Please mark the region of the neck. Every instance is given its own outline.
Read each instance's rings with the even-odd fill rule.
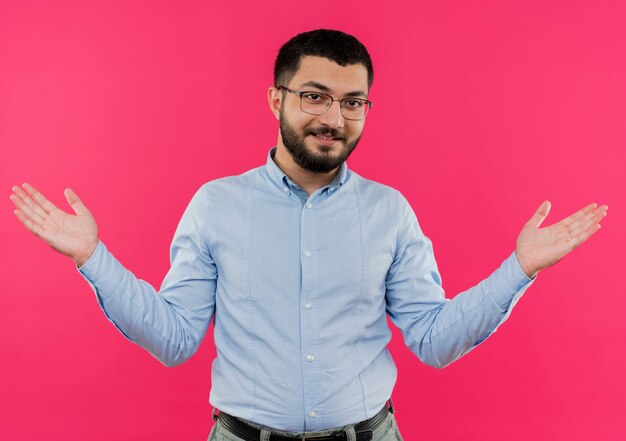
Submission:
[[[340,168],[334,169],[327,173],[314,173],[306,170],[297,165],[283,144],[279,142],[273,159],[278,166],[289,178],[309,195],[313,194],[317,190],[331,183],[336,176]]]

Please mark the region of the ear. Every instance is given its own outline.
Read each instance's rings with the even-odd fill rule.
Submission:
[[[268,103],[272,112],[275,116],[277,120],[279,119],[281,103],[282,103],[282,97],[283,95],[281,91],[273,86],[268,89]]]

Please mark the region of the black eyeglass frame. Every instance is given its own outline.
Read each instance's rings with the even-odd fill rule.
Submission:
[[[337,99],[326,93],[311,90],[301,91],[293,90],[281,85],[276,87],[279,90],[288,92],[299,96],[300,100],[300,109],[305,113],[318,116],[325,114],[329,110],[335,100],[340,103],[340,110],[343,117],[348,120],[357,121],[364,120],[367,115],[369,111],[373,106],[373,103],[370,101],[365,99],[353,97],[348,97],[340,99]],[[330,100],[328,105],[323,113],[313,113],[306,111],[302,108],[302,99],[304,94],[316,94],[330,98]],[[346,117],[343,112],[344,107],[344,103],[350,100],[355,100],[367,103],[367,110],[362,118],[356,118]]]

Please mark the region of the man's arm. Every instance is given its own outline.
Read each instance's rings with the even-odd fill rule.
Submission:
[[[449,300],[445,298],[432,250],[431,242],[422,232],[413,212],[407,204],[406,222],[398,235],[396,256],[388,274],[386,298],[388,312],[392,321],[402,330],[406,345],[425,363],[440,368],[446,366],[469,352],[494,332],[501,323],[507,319],[516,303],[532,282],[531,277],[556,262],[599,229],[598,223],[606,214],[606,206],[598,207],[592,204],[580,210],[562,221],[547,228],[539,229],[539,225],[547,215],[549,208],[545,202],[525,225],[518,238],[516,249],[493,274],[475,286]]]
[[[99,302],[108,318],[128,338],[146,349],[164,364],[170,366],[181,363],[193,355],[205,334],[214,310],[217,270],[206,245],[203,195],[202,189],[196,193],[179,224],[171,248],[171,267],[158,294],[150,284],[136,277],[119,263],[98,238],[96,222],[75,193],[68,189],[64,194],[77,215],[70,215],[57,208],[33,187],[25,184],[23,190],[15,186],[11,198],[17,208],[15,213],[20,221],[32,232],[59,252],[72,258],[96,293]]]

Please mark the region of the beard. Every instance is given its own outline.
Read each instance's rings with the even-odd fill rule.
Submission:
[[[323,126],[317,129],[310,128],[304,130],[304,136],[299,135],[296,131],[287,121],[281,105],[279,122],[281,137],[284,145],[296,164],[304,170],[314,173],[327,173],[339,167],[345,162],[357,145],[360,139],[360,136],[350,142],[346,142],[345,135],[336,129],[327,126]],[[305,140],[308,135],[329,135],[335,138],[343,138],[338,141],[344,145],[338,155],[334,156],[328,152],[316,153],[308,150],[305,144]]]

